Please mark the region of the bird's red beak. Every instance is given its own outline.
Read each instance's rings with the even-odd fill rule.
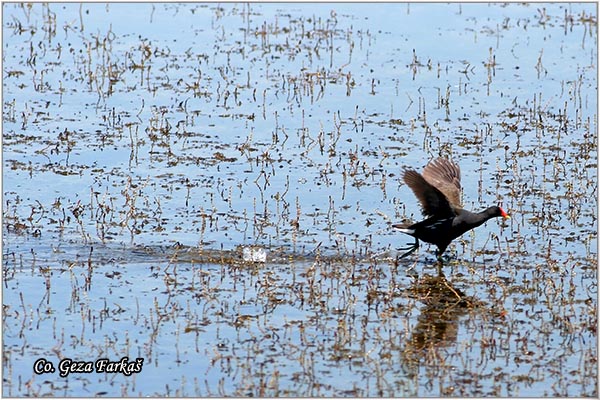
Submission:
[[[506,219],[511,217],[510,216],[510,215],[505,212],[502,208],[500,208],[501,216]]]

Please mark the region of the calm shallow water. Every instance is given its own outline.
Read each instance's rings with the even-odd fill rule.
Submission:
[[[3,395],[114,396],[176,395],[181,396],[597,396],[597,14],[593,4],[162,4],[4,4],[3,139]],[[449,156],[461,164],[465,209],[480,209],[499,202],[513,217],[505,222],[494,220],[455,241],[442,277],[437,277],[432,247],[425,245],[413,257],[396,263],[397,250],[410,240],[391,231],[390,223],[420,218],[417,202],[399,178],[402,166],[420,168],[437,155]],[[143,358],[143,369],[137,373],[105,372],[58,374],[59,362],[68,358],[92,363],[103,357],[115,362]],[[243,261],[243,246],[267,250],[267,263]],[[56,371],[37,375],[33,367],[41,357],[52,363]]]

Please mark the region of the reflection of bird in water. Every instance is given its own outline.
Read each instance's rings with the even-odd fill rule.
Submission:
[[[419,367],[423,362],[427,365],[439,365],[444,363],[440,359],[444,357],[439,350],[450,346],[457,341],[458,331],[458,321],[460,316],[465,314],[467,310],[480,306],[481,302],[464,294],[461,290],[452,286],[443,275],[435,276],[425,275],[417,280],[406,292],[409,296],[417,299],[425,304],[420,314],[402,353],[404,371],[409,375],[417,373]]]
[[[441,345],[455,341],[457,333],[457,325],[456,320],[458,316],[464,313],[469,304],[461,290],[452,286],[443,276],[434,277],[430,276],[425,276],[410,288],[425,305],[419,318],[418,323],[413,331],[412,342],[413,346],[420,351],[428,345]]]
[[[437,257],[441,262],[441,256],[452,240],[472,229],[479,226],[491,218],[500,217],[509,218],[508,214],[501,208],[497,206],[492,206],[481,212],[475,213],[462,209],[460,198],[461,193],[460,172],[459,166],[451,161],[444,158],[439,158],[430,162],[424,169],[422,175],[412,169],[405,169],[403,176],[404,182],[411,188],[421,205],[423,215],[429,218],[414,224],[396,224],[391,226],[415,238],[415,243],[401,250],[409,250],[399,258],[407,256],[416,250],[419,246],[419,239],[438,246]]]

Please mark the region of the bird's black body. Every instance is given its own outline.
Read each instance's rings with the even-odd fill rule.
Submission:
[[[415,243],[407,248],[408,252],[401,256],[405,257],[415,251],[419,245],[419,240],[436,245],[438,249],[438,259],[453,240],[470,230],[481,225],[488,220],[495,217],[509,217],[499,206],[490,207],[480,213],[473,213],[460,208],[460,170],[458,166],[450,161],[442,158],[438,158],[427,165],[422,175],[410,169],[405,170],[403,177],[405,182],[413,191],[421,204],[424,215],[429,218],[414,224],[397,224],[392,227],[415,238]]]

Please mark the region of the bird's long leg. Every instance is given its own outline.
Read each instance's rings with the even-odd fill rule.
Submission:
[[[415,239],[415,243],[403,248],[398,249],[401,251],[409,250],[407,252],[401,255],[398,259],[401,259],[411,254],[419,248],[419,241],[416,237]]]
[[[443,264],[441,260],[438,260],[436,264],[437,268],[438,276],[442,277],[444,276],[443,271]]]
[[[437,265],[438,276],[443,275],[443,270],[442,272],[443,265],[443,261],[442,254],[443,252],[438,249],[436,252],[437,258],[436,267]]]

